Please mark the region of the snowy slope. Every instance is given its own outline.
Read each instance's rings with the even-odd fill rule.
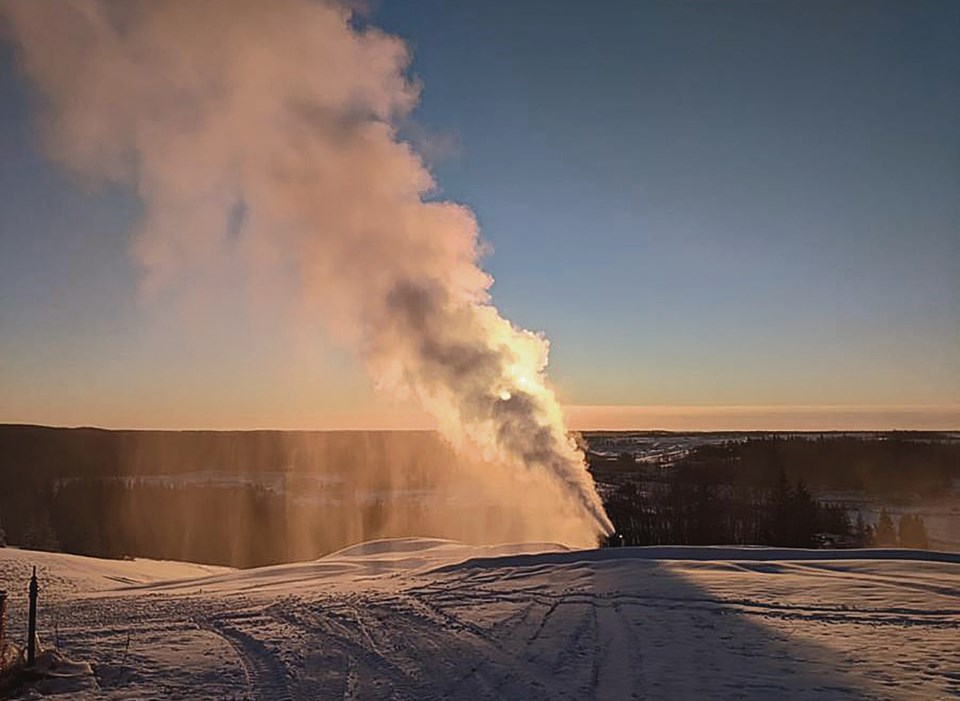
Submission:
[[[11,590],[11,595],[15,595],[15,586],[9,584],[29,578],[33,565],[43,574],[45,588],[57,592],[111,590],[123,584],[143,584],[178,578],[194,578],[235,571],[231,568],[182,562],[147,560],[143,559],[123,560],[102,559],[68,554],[37,551],[24,551],[14,548],[0,548],[0,589],[6,588]]]
[[[61,648],[73,658],[93,662],[96,676],[69,698],[126,699],[378,699],[591,699],[934,699],[960,696],[960,555],[902,551],[801,551],[741,548],[634,548],[581,552],[547,544],[479,548],[432,539],[402,539],[364,544],[312,562],[238,571],[176,563],[120,562],[0,549],[0,587],[23,590],[29,565],[37,564],[45,587],[40,630],[50,639],[58,629]],[[22,636],[22,596],[11,604],[12,634]]]

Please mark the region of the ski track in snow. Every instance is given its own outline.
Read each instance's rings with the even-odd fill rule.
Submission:
[[[10,589],[10,635],[22,640],[22,575],[33,558],[41,559],[41,634],[49,641],[57,630],[62,650],[93,665],[99,690],[69,699],[211,699],[267,701],[393,699],[721,699],[900,700],[960,698],[960,561],[920,562],[908,558],[843,560],[835,553],[792,561],[776,550],[767,561],[750,551],[740,561],[725,550],[723,559],[651,559],[644,549],[609,554],[557,552],[466,561],[476,549],[428,540],[421,549],[408,540],[392,555],[388,544],[335,555],[316,562],[239,572],[216,570],[203,579],[184,578],[181,564],[174,582],[159,582],[166,570],[159,562],[153,572],[145,564],[89,560],[81,581],[55,555],[0,549],[0,588]]]

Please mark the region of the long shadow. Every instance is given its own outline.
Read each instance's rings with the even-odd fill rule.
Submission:
[[[678,571],[677,563],[649,559],[627,550],[562,553],[474,561],[436,571],[437,581],[424,587],[417,595],[464,622],[483,620],[492,608],[503,605],[517,606],[517,613],[501,627],[491,626],[488,641],[511,657],[513,664],[486,664],[482,649],[475,650],[469,675],[445,695],[452,698],[479,698],[492,688],[500,698],[765,699],[895,699],[916,696],[915,679],[897,678],[897,671],[883,668],[876,659],[865,661],[857,648],[857,631],[884,624],[865,616],[847,616],[843,607],[858,602],[825,602],[834,615],[825,615],[823,607],[744,605],[743,599],[725,599]],[[817,636],[837,634],[838,645],[827,647],[809,639],[813,627]],[[938,693],[951,693],[945,676]],[[945,625],[957,627],[953,615]]]

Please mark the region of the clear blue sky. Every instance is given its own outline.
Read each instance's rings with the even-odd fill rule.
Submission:
[[[430,151],[443,196],[472,206],[494,251],[485,263],[495,277],[494,300],[516,323],[546,332],[552,343],[552,374],[566,403],[598,405],[948,405],[960,403],[960,2],[901,1],[608,2],[419,0],[381,3],[368,20],[412,44],[414,73],[425,86],[415,121],[435,136]],[[0,420],[140,424],[129,408],[151,402],[175,411],[178,384],[202,382],[226,401],[259,403],[251,423],[298,423],[279,409],[285,393],[303,382],[299,372],[262,365],[271,344],[233,320],[216,329],[172,327],[135,300],[138,276],[125,247],[140,206],[129,192],[93,190],[63,175],[40,155],[28,89],[5,46],[0,56]],[[355,363],[331,350],[317,375],[314,402],[328,410],[362,410],[370,395]],[[231,376],[239,371],[264,378],[254,396],[230,397]],[[154,420],[154,424],[218,423],[214,401],[186,419]]]

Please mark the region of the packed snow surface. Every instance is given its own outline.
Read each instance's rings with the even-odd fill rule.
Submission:
[[[748,548],[663,547],[576,551],[546,543],[479,548],[437,539],[399,539],[360,544],[316,561],[242,570],[169,562],[103,560],[0,548],[0,587],[10,591],[9,634],[23,640],[27,576],[36,564],[42,587],[40,635],[87,671],[85,679],[25,689],[24,695],[84,699],[755,699],[936,699],[960,697],[960,555],[899,550],[813,551]]]

